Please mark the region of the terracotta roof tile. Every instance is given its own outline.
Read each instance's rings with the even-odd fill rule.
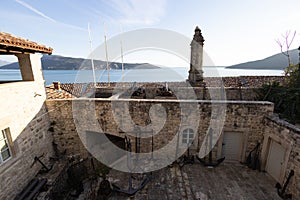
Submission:
[[[65,99],[76,98],[75,96],[68,92],[63,89],[59,90],[57,90],[55,89],[53,83],[52,85],[46,86],[46,91],[47,99]]]
[[[2,32],[0,32],[0,53],[4,54],[23,53],[35,53],[35,52],[39,53],[52,54],[53,49],[44,45],[39,44],[35,42],[31,41],[18,37],[12,35],[8,33]]]

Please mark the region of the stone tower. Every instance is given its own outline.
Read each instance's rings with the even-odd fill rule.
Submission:
[[[188,80],[192,86],[201,86],[203,82],[203,72],[202,68],[203,60],[203,49],[204,41],[205,41],[202,35],[201,31],[198,26],[195,29],[195,33],[193,39],[191,43],[191,54],[190,67]]]

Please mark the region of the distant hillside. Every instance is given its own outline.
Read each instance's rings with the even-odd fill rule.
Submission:
[[[92,69],[91,60],[89,59],[78,58],[66,57],[55,55],[44,55],[41,60],[42,60],[42,66],[44,70],[88,70]],[[150,69],[159,68],[159,67],[152,65],[148,63],[124,63],[124,68],[127,69]],[[101,69],[106,69],[106,61],[96,60],[95,59],[94,64],[96,70]],[[19,65],[16,61],[15,63],[8,64],[3,66],[0,66],[0,69],[19,69]],[[122,69],[122,64],[120,63],[114,62],[110,62],[110,68],[113,69]]]
[[[280,70],[285,69],[288,65],[287,57],[282,54],[283,53],[279,53],[261,60],[253,61],[239,64],[230,66],[225,68],[238,69],[256,69],[275,70]],[[291,49],[290,54],[292,63],[297,64],[299,61],[299,51],[296,49],[292,50]]]
[[[5,65],[9,64],[9,62],[1,60],[0,61],[0,67]]]

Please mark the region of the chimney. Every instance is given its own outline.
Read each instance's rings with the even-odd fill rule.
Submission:
[[[61,90],[60,83],[61,82],[53,82],[54,88],[56,90]]]

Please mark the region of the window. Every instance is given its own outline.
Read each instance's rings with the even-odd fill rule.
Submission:
[[[182,144],[192,144],[194,139],[194,133],[193,129],[192,129],[188,128],[190,129],[186,129],[183,131],[182,140]]]
[[[9,141],[10,133],[8,127],[7,129],[1,130],[0,137],[0,164],[6,161],[10,158],[11,158],[12,155],[11,148]]]

